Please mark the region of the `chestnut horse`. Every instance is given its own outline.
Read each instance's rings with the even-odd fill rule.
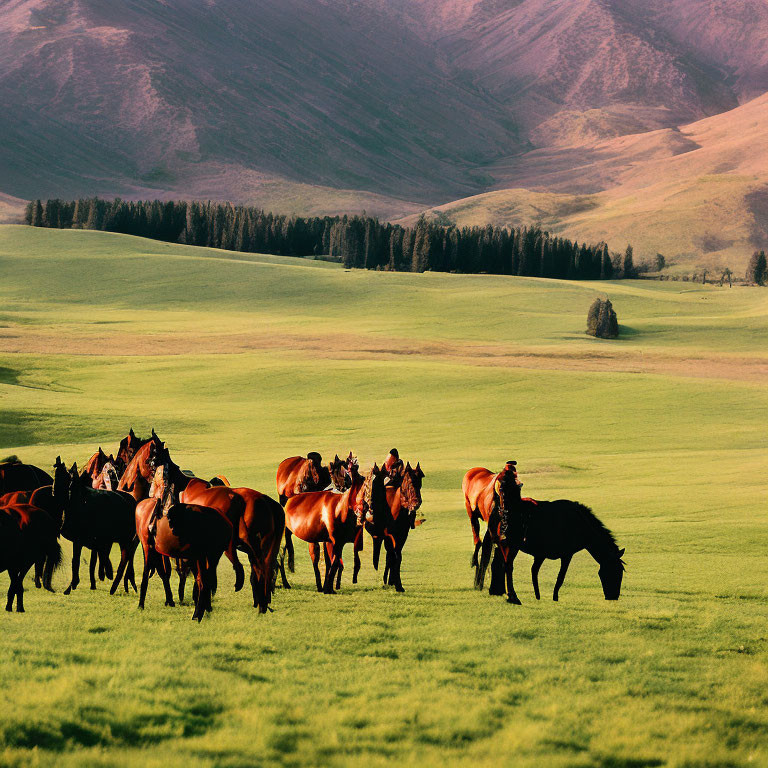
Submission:
[[[175,502],[175,489],[165,476],[161,482],[154,481],[151,490],[152,496],[138,504],[135,512],[136,530],[144,552],[145,563],[140,592],[139,609],[144,607],[149,577],[156,570],[163,581],[166,597],[166,605],[174,606],[169,580],[170,574],[170,558],[174,558],[192,566],[196,574],[195,607],[192,618],[200,622],[207,611],[211,610],[211,597],[216,587],[216,568],[223,553],[232,540],[233,535],[231,523],[217,510],[203,505]],[[160,467],[158,475],[164,470]]]
[[[509,601],[520,604],[512,584],[512,566],[516,552],[509,558],[510,548],[506,541],[508,516],[503,513],[511,507],[515,500],[520,498],[520,484],[517,476],[516,461],[508,461],[500,473],[494,473],[487,469],[476,467],[468,471],[463,479],[462,486],[466,509],[469,517],[473,535],[474,550],[470,565],[475,568],[475,588],[481,589],[485,571],[491,553],[489,547],[483,547],[482,563],[477,560],[481,544],[479,533],[480,518],[487,523],[490,534],[488,541],[499,545],[504,555]],[[522,537],[516,530],[512,539],[516,541]]]
[[[133,458],[140,448],[152,438],[143,439],[136,436],[131,427],[127,436],[121,440],[115,462],[120,475],[130,463]]]
[[[357,583],[357,579],[360,568],[359,552],[363,550],[363,529],[367,530],[373,539],[374,546],[373,560],[377,570],[380,550],[383,541],[387,555],[383,581],[385,585],[393,585],[399,593],[404,591],[401,580],[400,572],[403,548],[411,529],[422,524],[425,520],[416,518],[416,514],[422,503],[421,488],[424,475],[419,462],[413,469],[408,462],[404,467],[401,462],[398,468],[385,474],[390,481],[386,486],[387,507],[381,523],[377,526],[369,522],[357,531],[354,546],[354,560],[353,583]]]
[[[241,522],[245,513],[245,500],[231,488],[227,486],[212,486],[205,481],[198,478],[184,478],[184,488],[179,497],[181,502],[187,504],[195,504],[215,509],[230,522],[232,535],[230,543],[226,548],[225,554],[232,564],[235,574],[235,591],[240,591],[244,585],[245,571],[237,556],[238,549],[248,552],[251,546],[247,536],[241,538]]]
[[[293,534],[311,544],[322,544],[328,542],[331,552],[330,566],[326,572],[324,585],[321,581],[317,556],[313,557],[313,565],[318,591],[333,594],[334,579],[341,564],[342,551],[345,544],[353,542],[358,530],[366,521],[374,523],[385,514],[386,498],[384,487],[384,473],[375,465],[365,479],[356,472],[349,488],[341,494],[330,491],[321,491],[302,493],[289,498],[285,505],[286,523],[286,541]]]
[[[119,481],[118,490],[130,493],[137,502],[147,497],[155,473],[158,467],[164,464],[171,464],[170,456],[164,443],[158,438],[153,429],[151,437],[138,448],[127,465]]]
[[[276,480],[279,502],[284,508],[288,499],[300,493],[326,490],[332,487],[339,491],[345,490],[345,464],[337,454],[332,462],[326,467],[322,465],[322,456],[317,452],[309,452],[306,457],[298,456],[286,458],[279,464],[276,475]],[[283,559],[287,553],[289,571],[294,572],[294,549],[292,540],[287,535]],[[285,568],[281,566],[283,588],[290,588],[285,575]],[[316,553],[311,548],[310,555],[316,558]]]
[[[40,487],[52,484],[53,479],[48,473],[33,465],[22,464],[17,457],[12,456],[0,463],[0,496],[15,491],[32,491]]]
[[[98,451],[92,455],[83,468],[80,474],[80,479],[91,487],[96,488],[103,488],[103,476],[102,474],[104,466],[109,462],[114,468],[116,460],[111,454],[107,456],[99,445]]]
[[[0,572],[7,570],[10,577],[10,584],[7,596],[6,610],[11,612],[15,597],[17,612],[24,612],[23,597],[23,579],[32,565],[42,559],[47,564],[43,580],[49,584],[53,573],[61,563],[62,556],[58,538],[58,528],[47,512],[29,504],[16,504],[0,508]]]

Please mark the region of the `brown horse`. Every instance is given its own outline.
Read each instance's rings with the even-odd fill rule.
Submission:
[[[237,556],[238,547],[247,552],[250,545],[247,536],[240,538],[241,529],[240,524],[245,512],[245,500],[231,488],[226,486],[212,486],[205,481],[198,478],[184,478],[184,488],[179,497],[181,502],[187,504],[195,504],[215,509],[228,520],[231,526],[232,536],[230,543],[226,548],[225,554],[232,564],[235,574],[235,591],[239,591],[244,586],[245,571]]]
[[[147,497],[155,473],[158,467],[164,464],[171,464],[170,456],[165,445],[152,430],[152,436],[137,449],[127,465],[119,481],[118,490],[125,491],[132,494],[137,502]]]
[[[115,462],[120,475],[130,463],[134,456],[142,446],[148,442],[151,438],[143,439],[136,436],[131,427],[127,436],[121,440]]]
[[[387,509],[379,525],[368,523],[357,531],[354,547],[354,560],[353,583],[357,583],[357,579],[360,568],[360,558],[359,553],[363,548],[363,529],[367,530],[373,539],[374,551],[373,555],[374,567],[378,569],[379,553],[383,542],[387,554],[383,581],[385,585],[393,585],[399,593],[404,591],[400,575],[403,548],[411,529],[423,524],[424,519],[416,519],[416,514],[422,503],[421,490],[424,474],[418,462],[415,468],[401,463],[398,470],[386,472],[385,477],[391,481],[386,486]]]
[[[201,505],[175,502],[174,486],[165,479],[160,483],[153,483],[153,496],[139,503],[135,509],[136,530],[144,552],[145,563],[140,592],[139,609],[144,607],[149,577],[156,570],[162,579],[166,596],[166,605],[174,605],[169,581],[171,557],[190,565],[196,574],[195,607],[192,618],[200,622],[207,611],[211,610],[211,596],[216,590],[216,568],[223,552],[230,543],[233,536],[231,524],[218,510]]]
[[[32,565],[42,559],[47,564],[43,580],[49,584],[53,573],[61,563],[61,550],[58,540],[58,528],[47,512],[29,504],[17,504],[0,508],[0,572],[7,570],[10,577],[10,584],[7,596],[6,610],[11,612],[15,597],[17,612],[24,612],[23,597],[23,579]]]
[[[280,504],[284,507],[288,499],[300,493],[325,490],[331,487],[342,492],[345,488],[346,472],[345,463],[337,454],[327,467],[322,465],[322,456],[317,452],[309,452],[306,457],[298,456],[286,458],[279,464],[276,475],[277,490]],[[286,543],[283,559],[287,553],[289,571],[294,572],[294,548],[291,538],[286,536]],[[281,566],[283,587],[290,588],[285,575],[285,568]],[[317,555],[310,547],[310,555],[315,559]]]
[[[92,455],[81,470],[80,479],[91,487],[96,488],[103,488],[103,468],[109,462],[114,468],[116,460],[111,454],[108,457],[99,445],[98,451]]]
[[[47,472],[33,465],[22,464],[14,455],[0,463],[0,496],[15,491],[32,491],[40,487],[52,484],[53,479]]]
[[[386,503],[383,472],[375,465],[366,478],[356,473],[348,489],[341,494],[330,491],[322,491],[303,493],[291,497],[285,505],[286,523],[286,541],[294,534],[308,543],[318,545],[328,542],[331,551],[330,566],[326,571],[325,582],[321,583],[318,561],[319,547],[314,549],[313,565],[318,591],[332,594],[335,576],[341,565],[343,546],[354,541],[358,528],[367,521],[374,523],[385,513]]]
[[[522,486],[517,477],[516,462],[508,461],[500,473],[494,473],[485,468],[475,467],[467,472],[462,483],[466,509],[469,516],[473,534],[474,548],[471,564],[475,569],[475,588],[482,589],[482,581],[491,552],[488,544],[483,549],[483,562],[478,562],[478,555],[481,545],[479,534],[479,519],[485,520],[491,535],[487,541],[498,544],[504,558],[508,592],[510,602],[521,604],[512,584],[512,567],[516,550],[512,555],[507,539],[507,517],[504,512],[512,507],[520,497],[520,490]],[[517,530],[509,540],[519,539]],[[497,586],[493,584],[495,591]]]

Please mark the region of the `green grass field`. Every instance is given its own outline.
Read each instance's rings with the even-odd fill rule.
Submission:
[[[134,594],[110,597],[104,584],[63,596],[70,563],[55,576],[56,595],[41,594],[27,580],[26,613],[0,615],[0,765],[117,766],[494,765],[624,768],[768,765],[768,562],[766,558],[768,290],[651,282],[582,283],[505,277],[349,272],[327,262],[208,251],[95,232],[57,231],[0,226],[0,451],[48,467],[59,452],[67,462],[85,460],[99,444],[112,451],[131,425],[142,435],[154,426],[180,464],[205,477],[218,473],[274,495],[274,471],[281,458],[310,450],[357,453],[365,467],[394,446],[425,469],[423,526],[413,531],[404,551],[404,595],[382,589],[366,544],[360,585],[351,586],[351,550],[340,595],[317,595],[305,547],[299,543],[293,591],[277,591],[273,614],[258,616],[246,591],[234,594],[232,570],[223,564],[213,614],[198,627],[188,607],[164,608],[160,581],[153,578],[143,614]],[[530,582],[531,557],[520,555],[515,574],[522,608],[472,590],[471,535],[459,487],[465,470],[477,464],[495,468],[516,458],[527,494],[539,498],[573,498],[590,505],[626,548],[627,571],[619,603],[604,602],[595,564],[586,552],[575,557],[558,604],[549,600],[558,565],[549,561],[540,574],[543,600],[536,604]],[[624,335],[613,343],[583,334],[589,303],[605,293],[614,301]]]

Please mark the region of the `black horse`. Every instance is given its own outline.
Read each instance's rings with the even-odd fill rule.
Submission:
[[[72,568],[72,581],[63,594],[68,594],[79,585],[80,554],[83,547],[90,549],[106,559],[113,543],[117,541],[121,550],[121,566],[118,570],[118,576],[112,584],[111,593],[115,591],[126,565],[130,566],[137,542],[135,526],[135,500],[130,494],[120,491],[95,490],[84,486],[79,477],[76,464],[70,470],[61,534],[73,543]],[[96,588],[93,572],[91,572],[91,590]],[[136,589],[135,580],[131,584]]]
[[[491,566],[490,594],[503,595],[505,591],[504,578],[508,571],[508,584],[511,584],[512,562],[518,549],[534,557],[531,573],[536,599],[540,599],[538,572],[545,559],[559,559],[561,563],[553,594],[553,600],[557,601],[566,573],[574,554],[586,549],[600,566],[598,572],[606,601],[619,599],[624,571],[624,549],[619,549],[612,534],[587,506],[570,500],[540,501],[521,499],[511,506],[507,513],[517,518],[515,524],[508,527],[509,532],[515,531],[514,541],[509,541],[506,556],[501,546],[496,549]],[[479,577],[481,587],[493,545],[490,536],[486,533]],[[515,602],[516,596],[512,587],[509,600]]]

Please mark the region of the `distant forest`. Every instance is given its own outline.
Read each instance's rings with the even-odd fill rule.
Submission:
[[[422,217],[411,227],[389,224],[367,216],[305,217],[277,215],[256,208],[217,203],[107,200],[91,198],[72,201],[53,200],[32,202],[27,206],[26,220],[31,226],[103,230],[198,246],[247,252],[297,256],[327,256],[341,261],[345,267],[417,272],[432,271],[499,274],[583,280],[633,277],[636,273],[631,245],[623,254],[610,254],[607,244],[587,245],[552,235],[538,227],[466,227],[446,226]]]

